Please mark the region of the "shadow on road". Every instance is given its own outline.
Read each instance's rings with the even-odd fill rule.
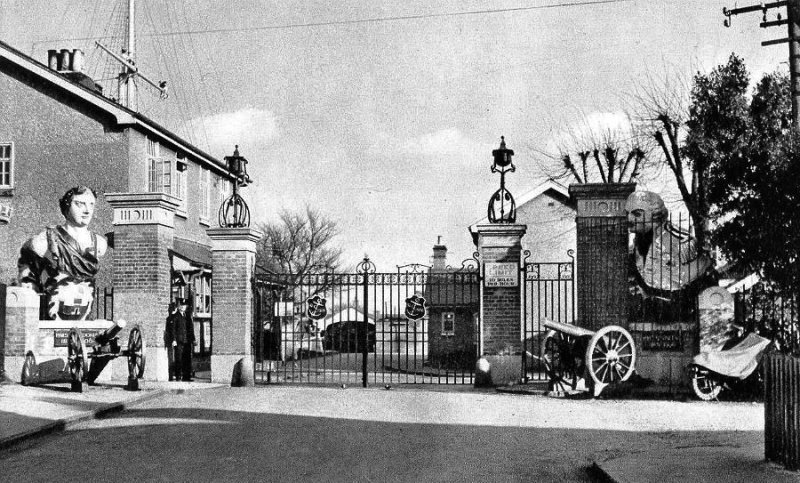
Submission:
[[[98,420],[87,422],[61,435],[48,438],[35,448],[35,458],[18,451],[0,455],[0,463],[7,477],[34,475],[37,481],[101,480],[114,473],[116,480],[207,481],[592,481],[596,478],[587,471],[594,459],[606,459],[675,442],[698,445],[738,444],[763,438],[761,431],[708,433],[613,431],[578,429],[386,422],[226,410],[163,407],[133,409]]]

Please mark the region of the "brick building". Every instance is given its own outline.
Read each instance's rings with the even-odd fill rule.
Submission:
[[[22,53],[0,41],[0,165],[0,203],[12,207],[11,223],[0,228],[0,281],[12,285],[16,282],[18,252],[23,243],[46,226],[63,223],[57,199],[72,186],[87,185],[99,194],[92,230],[108,236],[111,248],[101,262],[97,286],[115,289],[114,312],[124,311],[163,322],[169,300],[177,295],[193,296],[197,332],[207,351],[210,341],[212,251],[207,229],[217,226],[218,207],[230,193],[233,179],[224,162],[197,148],[168,129],[104,96],[91,78],[71,68],[80,66],[80,51],[61,51],[45,64]],[[119,290],[128,292],[127,302],[119,298]],[[149,342],[158,342],[157,334],[148,334]]]
[[[444,245],[437,244],[433,248],[433,263],[428,275],[423,294],[428,308],[427,333],[428,361],[430,365],[445,367],[450,369],[469,368],[473,366],[477,352],[478,322],[480,307],[480,287],[475,273],[447,267],[446,259],[447,249]]]

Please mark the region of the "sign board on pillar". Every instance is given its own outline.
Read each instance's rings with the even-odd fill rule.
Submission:
[[[485,265],[485,287],[515,287],[519,285],[519,265],[516,263],[487,262]]]

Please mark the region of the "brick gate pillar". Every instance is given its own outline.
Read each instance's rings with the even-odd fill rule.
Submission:
[[[105,193],[105,199],[113,208],[113,287],[114,291],[113,314],[115,320],[124,319],[128,324],[121,338],[125,344],[132,324],[140,325],[146,346],[145,380],[168,381],[168,358],[165,343],[165,325],[170,298],[171,264],[168,251],[173,248],[174,234],[174,216],[179,200],[171,195],[159,193]],[[117,377],[127,373],[127,367],[118,370],[116,363],[112,373]],[[123,358],[121,363],[126,364],[127,359]]]
[[[627,328],[628,264],[628,240],[627,215],[625,208],[627,198],[635,189],[635,183],[608,184],[599,183],[595,184],[574,184],[569,187],[570,196],[577,202],[576,228],[577,248],[577,325],[595,331],[607,325],[619,325]]]
[[[253,283],[255,272],[256,243],[264,234],[251,228],[213,228],[206,231],[212,241],[213,280],[212,287],[212,337],[211,374],[212,382],[227,383],[235,385],[254,385],[253,332],[254,306]]]
[[[520,271],[522,259],[521,240],[526,231],[526,225],[510,224],[486,224],[475,227],[478,234],[477,246],[482,266],[483,278],[481,289],[481,323],[478,343],[480,358],[476,375],[476,385],[504,385],[519,382],[522,375],[522,344],[523,336]],[[486,372],[489,379],[481,380]]]

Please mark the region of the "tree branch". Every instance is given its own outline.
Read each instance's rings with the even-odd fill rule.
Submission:
[[[599,170],[601,177],[603,183],[608,183],[607,179],[603,164],[600,158],[598,149],[594,149],[593,152],[593,156],[595,160]]]

